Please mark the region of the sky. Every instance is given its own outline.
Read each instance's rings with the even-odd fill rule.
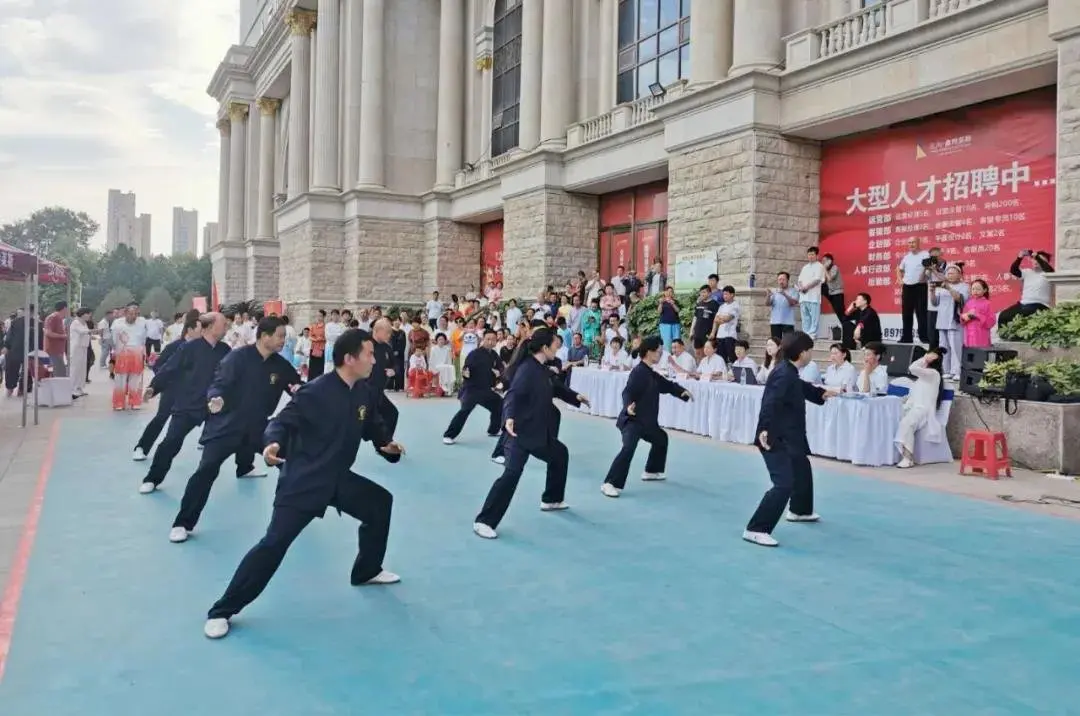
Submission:
[[[44,206],[59,205],[87,213],[102,225],[93,245],[103,247],[109,188],[136,192],[138,213],[151,213],[153,253],[171,253],[172,206],[198,209],[200,226],[217,218],[218,132],[214,126],[217,102],[206,94],[206,87],[229,46],[237,41],[239,20],[236,0],[0,0],[0,224],[17,220]]]

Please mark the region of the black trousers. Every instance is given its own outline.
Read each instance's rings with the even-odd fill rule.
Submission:
[[[794,332],[794,325],[784,324],[770,324],[770,334],[773,339],[779,343],[786,334]]]
[[[406,370],[403,358],[397,357],[393,365],[394,375],[388,379],[388,389],[396,391],[400,391],[404,389],[405,385]]]
[[[280,565],[288,549],[296,538],[319,513],[286,506],[275,506],[265,536],[245,555],[224,594],[209,611],[208,618],[232,618],[261,594]],[[351,472],[339,479],[336,491],[329,505],[362,522],[358,530],[358,553],[351,570],[350,580],[353,585],[363,584],[379,574],[384,560],[390,526],[393,500],[391,493],[373,481]]]
[[[189,531],[194,529],[208,501],[212,487],[218,476],[222,465],[230,456],[235,456],[236,476],[241,477],[251,472],[254,468],[254,457],[257,446],[254,440],[241,437],[235,438],[223,437],[206,441],[203,445],[199,465],[188,480],[178,513],[173,523],[173,527],[183,527]]]
[[[151,352],[160,353],[161,349],[161,339],[151,339],[147,338],[145,342],[145,350],[148,357]]]
[[[24,356],[10,351],[6,354],[4,373],[4,382],[6,390],[12,390],[21,389],[21,383],[20,381],[22,368],[25,362]],[[32,374],[31,379],[27,387],[32,386]]]
[[[166,394],[162,395],[159,401],[157,410],[154,416],[146,426],[141,436],[136,445],[145,454],[150,452],[169,419],[173,408],[173,400]]]
[[[385,393],[382,393],[378,406],[378,411],[386,427],[387,434],[391,439],[394,436],[399,418],[399,412],[397,408]]]
[[[940,338],[938,329],[936,327],[938,311],[934,310],[928,310],[927,313],[928,337],[927,342],[930,349],[939,347],[940,343]]]
[[[928,295],[928,285],[923,283],[912,285],[903,284],[901,297],[902,309],[902,331],[899,343],[913,343],[913,319],[918,321],[918,335],[921,342],[929,343],[929,335],[927,319]]]
[[[736,361],[735,347],[736,339],[729,337],[725,337],[716,339],[716,353],[721,356],[727,365],[729,366]]]
[[[461,402],[459,409],[452,418],[444,434],[445,438],[455,439],[460,434],[469,416],[477,406],[482,406],[490,413],[487,432],[491,437],[498,434],[500,429],[502,410],[502,399],[492,391],[486,394],[475,395],[470,392]]]
[[[777,445],[771,451],[760,450],[768,471],[773,487],[766,492],[746,528],[748,531],[770,534],[774,530],[790,500],[790,511],[797,515],[809,515],[813,513],[813,486],[812,469],[807,455],[792,454],[785,452]]]
[[[495,458],[501,456],[505,457],[506,449],[506,445],[509,439],[509,435],[504,428],[502,429],[490,458]],[[556,407],[552,406],[553,415],[552,416],[554,430],[553,433],[557,439],[561,426],[561,413]]]
[[[312,380],[323,374],[325,369],[325,356],[310,356],[308,360],[308,381]]]
[[[622,447],[614,459],[608,471],[605,482],[621,490],[625,488],[630,466],[639,441],[643,440],[650,444],[650,448],[645,467],[645,472],[655,474],[664,473],[669,442],[667,433],[661,428],[647,428],[636,422],[629,422],[622,430]]]
[[[90,374],[92,368],[94,364],[96,356],[93,350],[92,346],[87,346],[87,361],[86,376],[87,382],[89,382]]]
[[[556,438],[541,447],[533,449],[524,448],[516,438],[509,438],[506,445],[506,461],[502,475],[493,484],[482,508],[475,521],[495,528],[500,523],[509,507],[529,457],[534,457],[546,463],[547,468],[545,488],[541,500],[545,503],[556,503],[564,501],[569,457],[567,447]]]
[[[202,415],[197,417],[181,413],[171,415],[165,436],[154,452],[149,471],[143,481],[159,485],[163,482],[175,458],[179,453],[188,434],[201,425],[203,421]]]
[[[1022,316],[1029,316],[1049,308],[1042,304],[1023,304],[1018,302],[1002,310],[998,317],[998,328],[1003,327],[1016,318]]]

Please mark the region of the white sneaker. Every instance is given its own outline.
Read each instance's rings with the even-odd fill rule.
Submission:
[[[170,529],[169,538],[170,542],[175,543],[181,543],[186,542],[189,536],[189,533],[187,529],[181,526],[177,526]]]
[[[788,510],[785,515],[785,519],[790,522],[817,522],[821,519],[817,513],[812,513],[808,515],[799,515]]]
[[[897,465],[898,468],[905,469],[913,467],[914,465],[913,461],[909,458],[905,457],[900,460],[900,461]]]
[[[499,456],[491,458],[491,460],[495,463],[501,465],[505,464],[505,456]]]
[[[541,502],[540,510],[545,511],[560,511],[569,509],[569,505],[564,502],[550,503]]]
[[[663,473],[654,473],[644,472],[640,478],[644,481],[662,481],[666,480],[666,475]]]
[[[745,530],[742,536],[743,540],[760,546],[773,547],[778,546],[778,542],[770,535],[766,533],[746,531]]]
[[[132,456],[132,460],[137,462],[142,461],[146,461],[147,457],[146,453],[140,448],[136,447],[133,452]]]
[[[253,469],[248,472],[244,474],[239,476],[238,479],[249,478],[253,478],[266,477],[267,475],[266,470],[258,467],[254,467]]]
[[[387,570],[383,570],[378,574],[363,584],[370,585],[385,585],[394,584],[400,582],[401,580],[400,576]]]
[[[601,487],[601,492],[606,496],[613,498],[618,498],[620,495],[620,490],[611,484],[604,482]]]
[[[476,522],[473,526],[473,532],[480,537],[486,539],[497,539],[497,532],[491,527],[482,523]]]
[[[451,445],[455,444],[455,439],[446,437],[442,437],[442,441],[444,445]]]
[[[211,639],[219,639],[227,635],[230,629],[230,625],[228,619],[222,618],[214,618],[207,620],[204,626],[204,632],[205,636]]]
[[[144,495],[153,493],[157,489],[157,485],[149,481],[145,481],[141,483],[140,482],[139,493]]]

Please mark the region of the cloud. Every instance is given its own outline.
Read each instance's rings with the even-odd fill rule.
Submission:
[[[44,205],[59,204],[85,211],[104,225],[109,188],[136,191],[139,212],[153,214],[153,251],[167,253],[171,247],[171,210],[174,205],[199,209],[201,223],[217,217],[217,131],[212,127],[217,105],[204,90],[229,45],[235,42],[238,26],[237,4],[228,0],[185,0],[181,2],[134,0],[0,0],[0,197],[0,222],[15,220]],[[98,240],[104,244],[104,226]]]

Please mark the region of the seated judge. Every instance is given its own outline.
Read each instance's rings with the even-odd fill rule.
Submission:
[[[623,339],[617,336],[609,340],[605,348],[601,364],[602,369],[614,371],[625,371],[630,369],[631,365],[631,359],[623,347]]]
[[[853,325],[853,340],[864,348],[869,343],[882,341],[882,331],[880,319],[876,311],[871,304],[871,297],[866,293],[858,293],[845,313],[849,320],[847,325]]]
[[[693,354],[689,351],[687,351],[684,342],[680,339],[674,339],[672,342],[672,354],[668,356],[668,362],[667,366],[668,372],[682,378],[687,378],[696,376],[698,367]]]
[[[857,378],[856,385],[858,392],[875,396],[886,395],[888,391],[889,379],[886,366],[882,362],[885,356],[885,345],[880,342],[872,342],[864,345],[863,356],[863,367]]]
[[[857,377],[857,372],[851,361],[851,355],[849,350],[840,344],[831,344],[829,361],[824,378],[824,386],[845,392],[855,392]]]
[[[725,379],[727,374],[727,367],[725,362],[722,357],[718,354],[715,339],[707,339],[703,346],[703,356],[702,360],[697,367],[697,374],[700,381],[721,381]]]
[[[732,364],[728,376],[729,380],[735,381],[734,368],[745,368],[750,370],[756,376],[758,372],[758,366],[755,361],[748,356],[750,347],[749,342],[742,340],[736,340],[734,344],[734,352],[736,360]]]

